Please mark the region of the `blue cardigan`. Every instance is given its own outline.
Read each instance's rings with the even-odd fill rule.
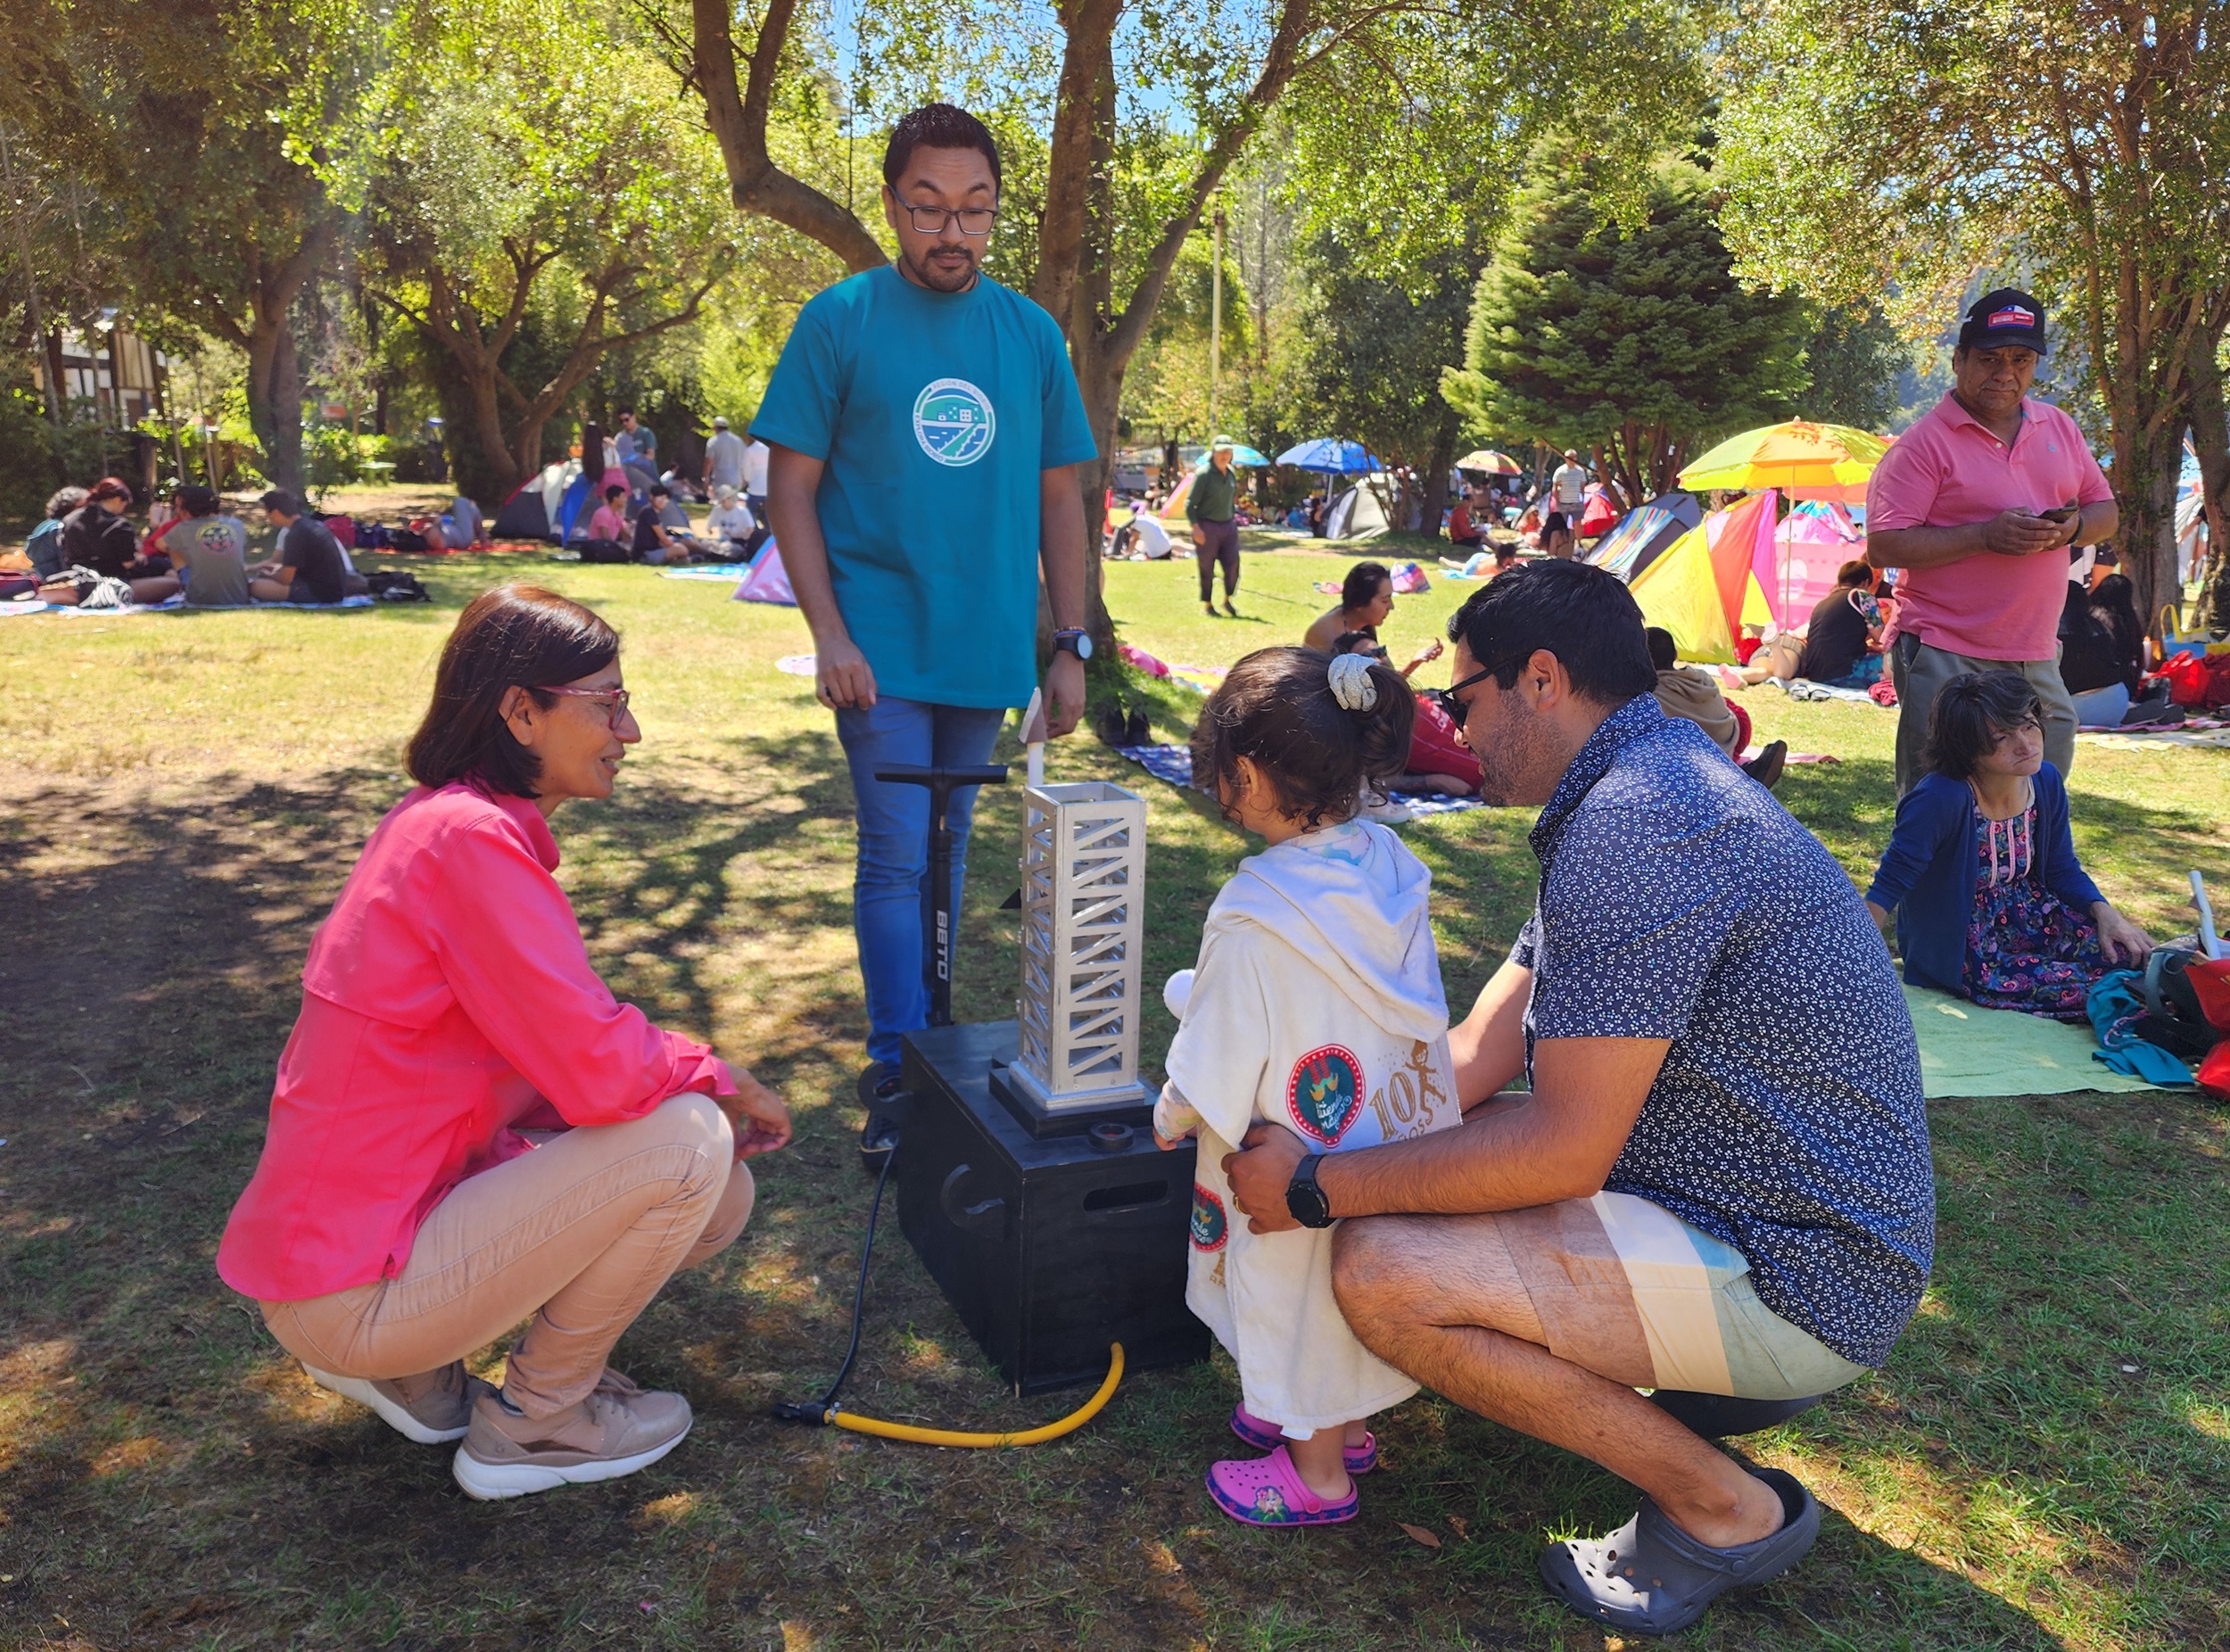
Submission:
[[[1884,909],[1895,910],[1906,982],[1966,997],[1964,970],[1968,928],[1974,911],[1977,867],[1976,805],[1968,782],[1930,772],[1899,801],[1893,833],[1866,898]],[[2046,762],[2033,778],[2036,814],[2033,877],[2077,914],[2088,919],[2091,904],[2104,898],[2077,862],[2072,845],[2066,787],[2055,768]]]

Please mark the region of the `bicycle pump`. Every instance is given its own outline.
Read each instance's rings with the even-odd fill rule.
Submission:
[[[1006,781],[1008,771],[1004,765],[950,766],[896,765],[878,768],[873,773],[879,782],[922,785],[930,793],[930,877],[932,888],[932,933],[929,939],[931,969],[929,1027],[951,1026],[951,982],[957,914],[953,911],[952,877],[954,855],[954,837],[948,818],[952,796],[956,789]]]

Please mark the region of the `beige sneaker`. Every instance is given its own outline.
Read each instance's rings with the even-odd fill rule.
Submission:
[[[494,1392],[490,1384],[467,1375],[461,1360],[437,1370],[400,1379],[367,1379],[337,1375],[304,1365],[305,1373],[320,1386],[372,1408],[382,1419],[416,1443],[431,1444],[458,1441],[467,1434],[475,1400]]]
[[[688,1401],[679,1393],[640,1390],[624,1376],[607,1370],[595,1392],[577,1404],[542,1420],[510,1414],[491,1390],[474,1403],[468,1432],[453,1461],[453,1475],[469,1496],[484,1500],[522,1496],[570,1483],[582,1483],[624,1476],[658,1461],[686,1436],[693,1422]]]

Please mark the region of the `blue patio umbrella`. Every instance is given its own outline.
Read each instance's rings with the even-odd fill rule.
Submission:
[[[1327,437],[1302,442],[1280,454],[1275,462],[1312,471],[1334,475],[1378,472],[1384,469],[1360,443]]]

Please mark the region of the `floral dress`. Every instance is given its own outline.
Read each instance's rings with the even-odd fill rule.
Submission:
[[[1973,1000],[1985,1007],[2028,1012],[2069,1021],[2084,1020],[2089,988],[2108,971],[2095,926],[2088,917],[2075,913],[2037,880],[2035,866],[2036,806],[2030,805],[2012,818],[1993,821],[1976,809],[1976,895],[1966,942],[1965,983]]]

